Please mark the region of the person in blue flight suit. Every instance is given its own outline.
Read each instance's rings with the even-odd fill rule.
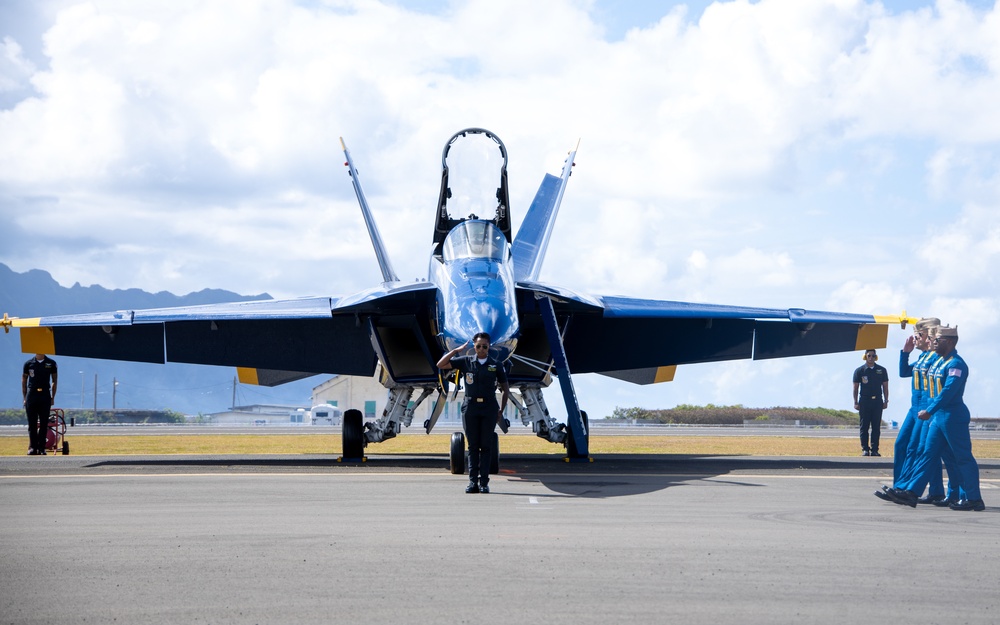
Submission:
[[[465,398],[462,407],[463,420],[469,447],[469,474],[470,480],[465,493],[489,493],[489,471],[491,460],[494,427],[501,418],[509,398],[509,388],[503,364],[489,353],[491,337],[486,332],[479,332],[473,338],[474,356],[455,357],[459,353],[468,347],[467,343],[444,354],[436,365],[443,370],[456,369],[464,375]],[[496,390],[499,386],[502,392],[499,406],[496,397]]]
[[[58,375],[56,362],[43,354],[39,353],[24,363],[22,378],[22,390],[29,431],[29,444],[28,455],[46,455],[46,443],[50,410],[56,396]]]
[[[860,422],[860,439],[863,456],[880,456],[878,451],[883,410],[888,407],[889,390],[887,369],[876,363],[877,355],[873,348],[865,351],[865,364],[855,370],[853,376],[853,388],[854,408],[859,412]],[[871,445],[869,448],[869,429]]]
[[[924,318],[914,326],[913,338],[908,338],[900,354],[899,368],[901,378],[912,377],[911,407],[897,436],[894,448],[894,470],[893,489],[908,483],[913,479],[913,467],[925,448],[929,423],[916,417],[917,413],[925,407],[931,398],[928,381],[930,373],[940,357],[932,348],[933,343],[940,320],[936,318]],[[919,498],[917,503],[926,504],[947,505],[961,498],[960,479],[950,450],[943,450],[942,457],[948,470],[949,477],[948,492],[946,496],[939,462],[929,464],[929,482],[927,495]],[[882,490],[874,492],[875,496],[886,501],[894,501],[886,492],[890,488],[883,485]],[[913,364],[909,364],[909,355],[914,346],[922,352]]]
[[[926,444],[913,470],[914,476],[910,482],[887,492],[896,502],[915,507],[919,496],[928,483],[931,464],[940,463],[943,449],[952,452],[965,494],[963,499],[948,504],[952,510],[969,511],[986,510],[981,496],[978,465],[972,454],[969,426],[971,415],[963,399],[965,387],[969,376],[969,368],[957,351],[958,329],[945,326],[938,328],[935,349],[941,359],[934,367],[929,381],[932,397],[926,407],[918,413],[918,418],[930,421]]]
[[[930,330],[941,325],[939,318],[923,318],[915,324],[913,336],[907,338],[900,353],[899,374],[901,378],[911,378],[911,406],[898,432],[894,445],[894,463],[893,470],[894,484],[900,480],[900,476],[913,462],[913,458],[908,452],[912,440],[918,442],[920,425],[927,423],[917,418],[917,414],[926,404],[924,388],[928,363],[937,359],[937,355],[931,348]],[[915,347],[921,352],[913,364],[909,364],[909,357]],[[914,449],[918,448],[918,444],[914,444]]]

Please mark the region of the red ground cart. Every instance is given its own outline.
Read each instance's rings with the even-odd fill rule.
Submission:
[[[48,426],[46,441],[46,452],[54,454],[60,452],[64,455],[69,455],[69,443],[65,440],[66,424],[63,409],[52,408],[49,415]]]

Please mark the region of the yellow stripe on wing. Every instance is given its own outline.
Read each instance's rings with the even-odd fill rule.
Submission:
[[[860,327],[857,334],[856,345],[855,350],[880,349],[885,348],[887,344],[888,329],[888,325],[878,324],[865,324]]]
[[[670,382],[673,381],[676,371],[678,365],[670,365],[668,366],[662,366],[657,368],[654,379],[654,383]]]
[[[58,354],[55,345],[54,334],[52,328],[46,327],[40,327],[20,326],[21,350],[24,353]]]
[[[259,385],[258,370],[254,368],[237,367],[237,373],[240,384]]]

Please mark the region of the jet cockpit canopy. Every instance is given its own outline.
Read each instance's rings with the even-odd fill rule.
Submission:
[[[453,228],[447,236],[443,244],[442,255],[445,262],[463,259],[483,258],[502,262],[507,255],[509,247],[505,236],[491,221],[479,220],[468,220],[460,223]]]

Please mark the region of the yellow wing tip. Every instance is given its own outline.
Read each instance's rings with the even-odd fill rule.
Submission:
[[[876,324],[900,324],[900,329],[905,329],[908,324],[916,324],[919,320],[919,318],[908,316],[905,310],[903,310],[900,315],[873,315]]]
[[[40,327],[41,317],[29,318],[10,317],[5,313],[3,318],[0,322],[4,328],[8,332],[10,327],[19,328],[23,328]]]

